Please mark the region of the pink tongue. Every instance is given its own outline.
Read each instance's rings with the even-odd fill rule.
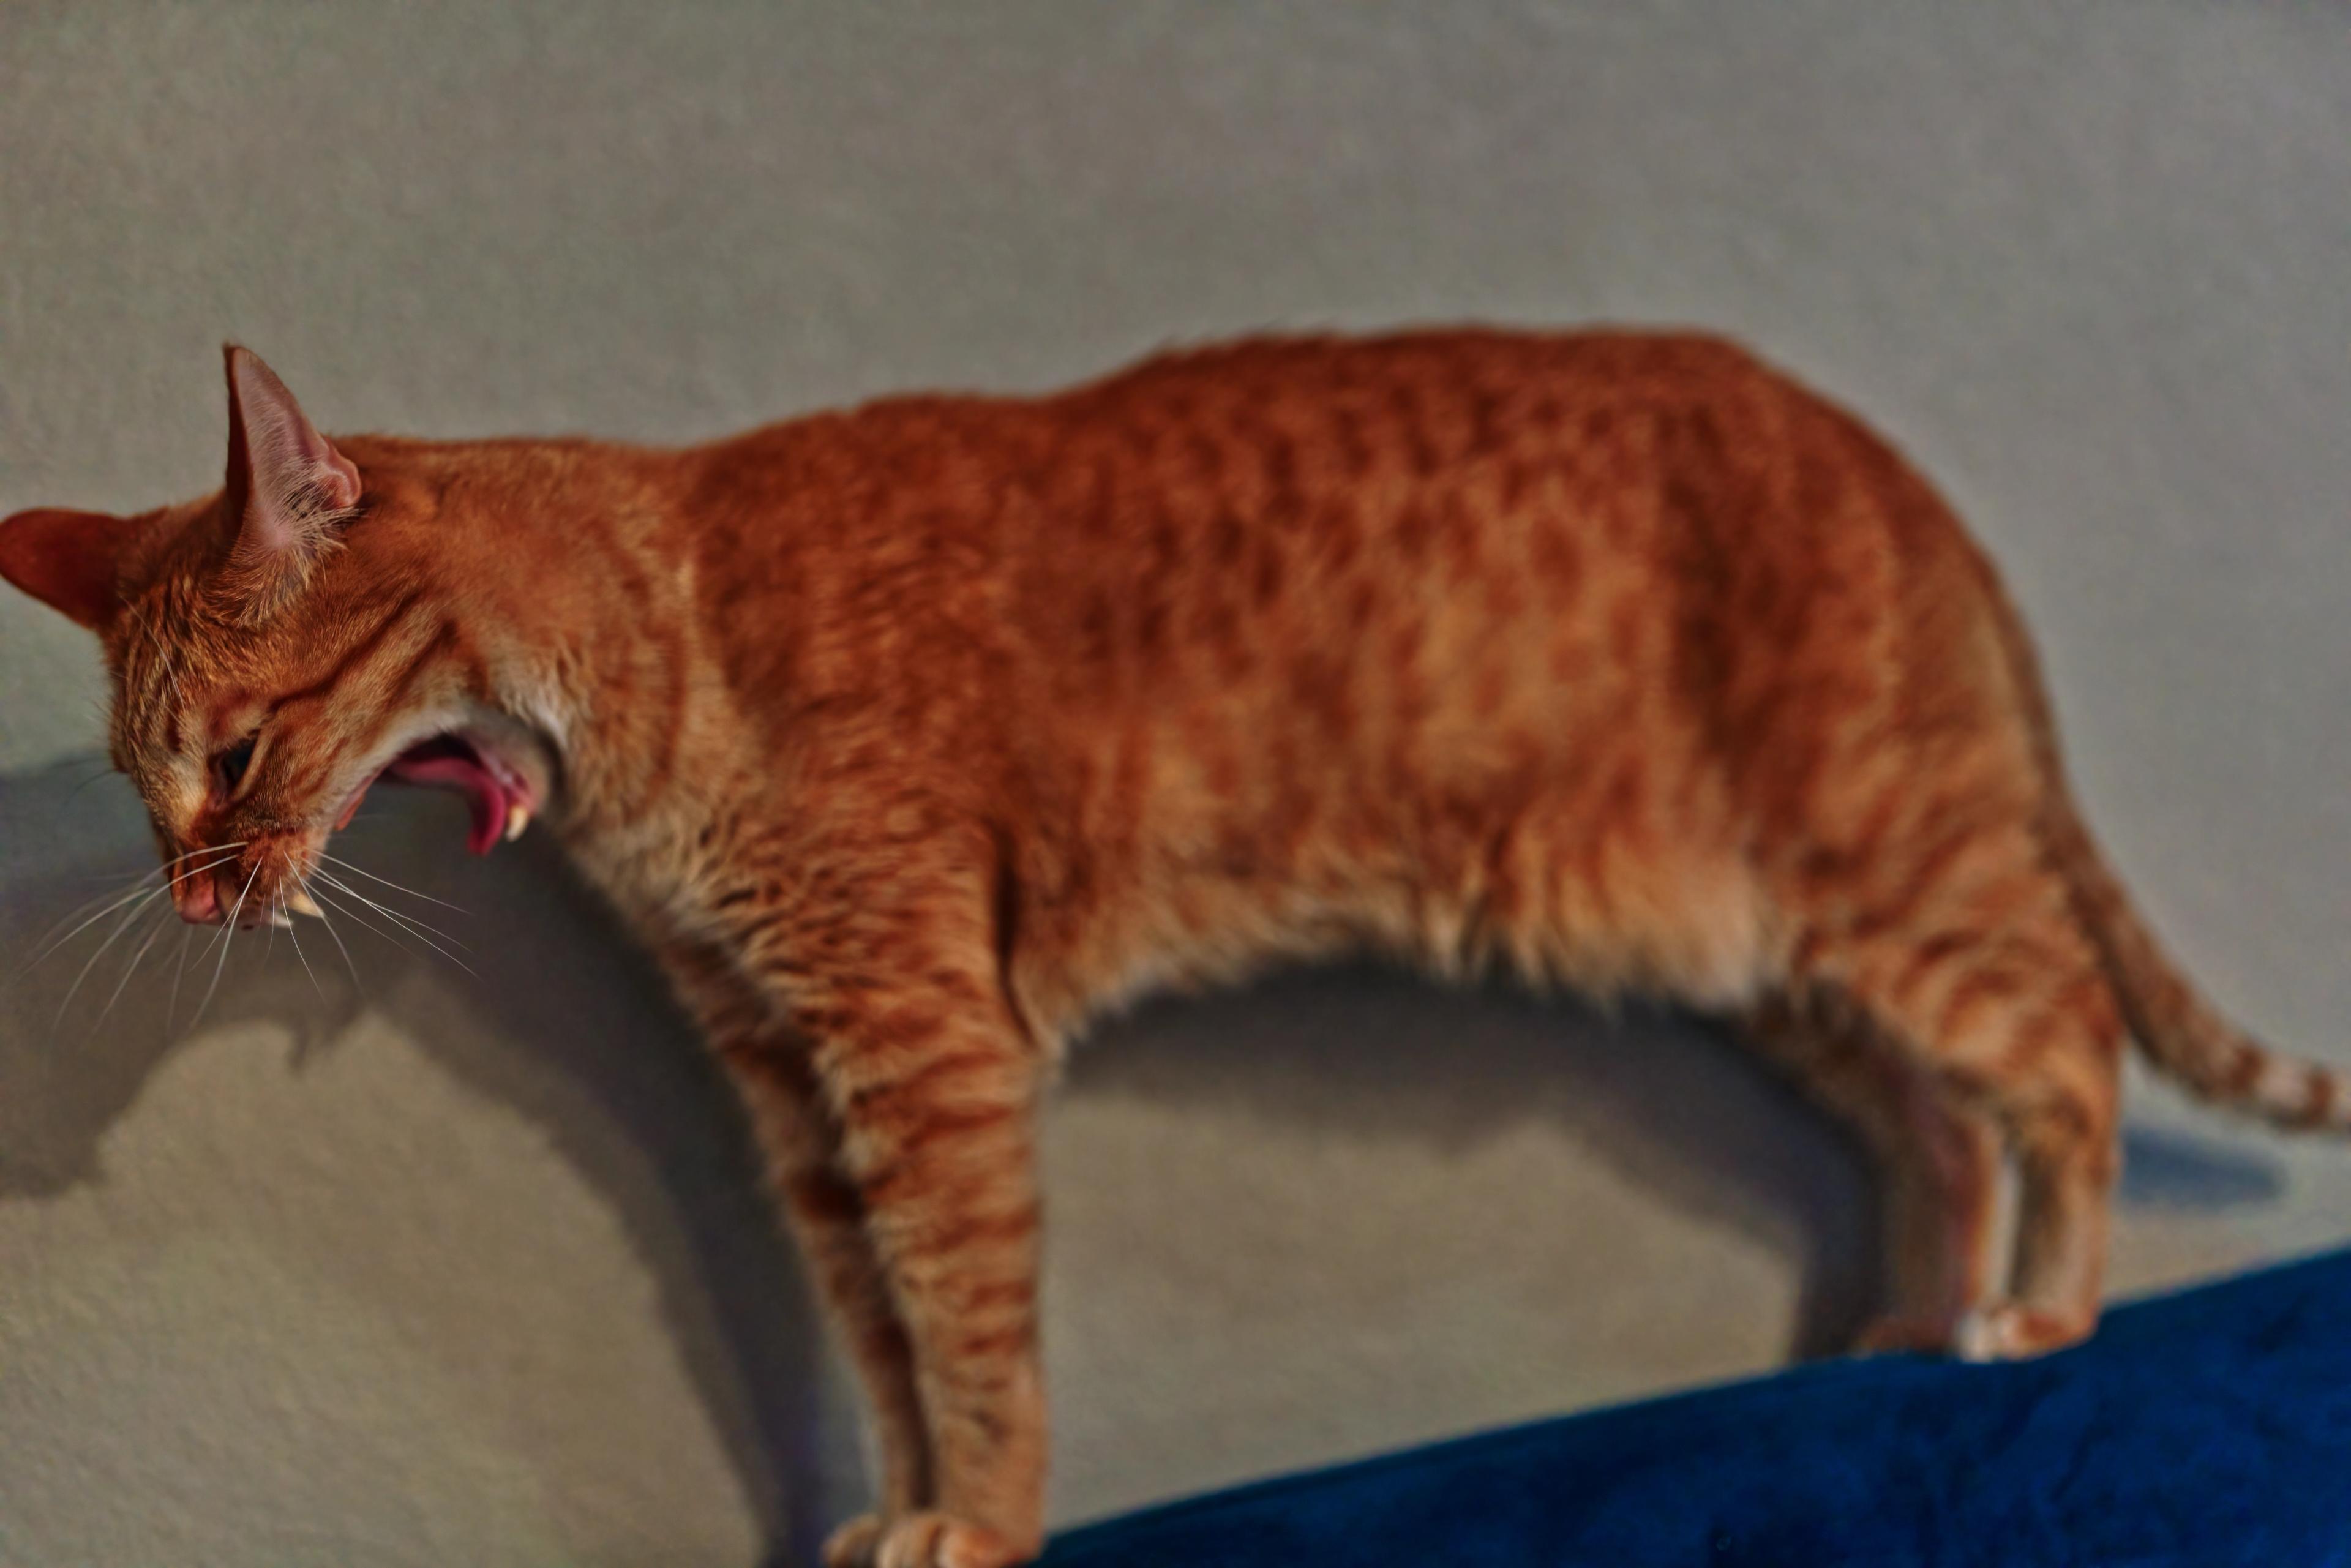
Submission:
[[[384,771],[386,777],[403,782],[457,790],[467,797],[472,820],[467,846],[475,855],[486,854],[502,838],[509,809],[509,798],[503,785],[470,756],[436,755],[397,760]]]

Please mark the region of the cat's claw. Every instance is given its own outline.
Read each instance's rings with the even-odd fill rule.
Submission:
[[[874,1515],[861,1516],[838,1529],[823,1546],[825,1568],[1014,1568],[1034,1555],[1033,1551],[1020,1551],[994,1532],[933,1511],[921,1511],[885,1521]]]

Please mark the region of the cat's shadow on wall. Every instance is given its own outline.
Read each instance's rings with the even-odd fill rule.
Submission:
[[[386,1014],[457,1080],[528,1117],[615,1207],[655,1275],[681,1354],[780,1555],[806,1552],[813,1525],[857,1500],[828,1461],[821,1333],[800,1271],[768,1216],[742,1113],[668,1002],[654,973],[565,871],[543,833],[479,863],[456,852],[452,803],[410,799],[381,808],[338,852],[469,910],[476,980],[372,938],[357,944],[366,999],[340,976],[340,959],[313,936],[306,952],[321,982],[315,989],[285,945],[266,969],[246,957],[212,1003],[214,1022],[263,1020],[292,1035],[297,1055],[326,1049],[364,1006]],[[1815,1355],[1841,1344],[1870,1304],[1876,1267],[1868,1184],[1844,1140],[1760,1067],[1692,1022],[1637,1012],[1613,1025],[1573,1005],[1532,1001],[1499,986],[1465,998],[1390,974],[1280,977],[1248,994],[1154,1005],[1107,1030],[1077,1058],[1064,1092],[1247,1107],[1251,1113],[1458,1147],[1533,1115],[1558,1119],[1579,1143],[1678,1207],[1764,1241],[1791,1258],[1802,1287],[1791,1354]],[[99,1144],[173,1049],[161,957],[93,1023],[143,926],[89,967],[60,1025],[48,1026],[112,919],[102,919],[27,972],[37,937],[98,890],[96,875],[141,871],[152,850],[128,789],[89,759],[0,781],[0,1202],[39,1201],[98,1176]],[[2144,1135],[2129,1155],[2217,1203],[2268,1197],[2276,1183],[2269,1171]],[[197,966],[182,980],[174,1011],[181,1030],[210,976]],[[426,961],[444,968],[429,984],[406,983]]]

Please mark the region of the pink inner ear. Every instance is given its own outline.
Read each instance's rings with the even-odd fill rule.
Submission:
[[[287,387],[257,355],[233,346],[226,354],[231,402],[230,493],[243,500],[239,542],[240,554],[265,557],[311,547],[323,517],[357,505],[361,487],[358,470],[308,419]]]
[[[127,520],[106,514],[57,509],[37,509],[16,514],[0,524],[0,576],[93,631],[104,631],[120,608],[119,580],[123,548],[132,535]]]

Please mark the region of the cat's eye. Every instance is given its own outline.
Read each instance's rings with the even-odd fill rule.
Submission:
[[[223,793],[233,797],[238,790],[251,764],[257,745],[257,736],[248,736],[215,755],[213,765]]]

